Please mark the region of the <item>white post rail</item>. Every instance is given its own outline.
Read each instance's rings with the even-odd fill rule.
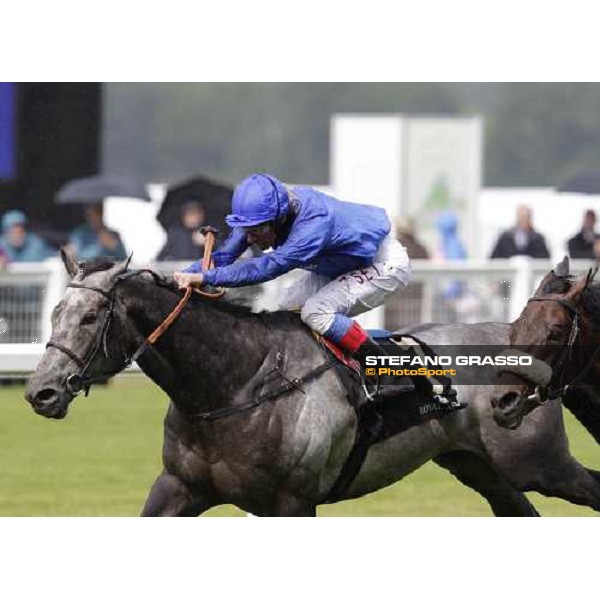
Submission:
[[[414,321],[430,322],[435,305],[434,286],[442,279],[454,278],[464,282],[480,282],[485,279],[489,281],[506,282],[509,290],[508,319],[513,320],[518,316],[539,281],[554,265],[548,260],[534,260],[524,257],[516,257],[508,260],[477,260],[444,262],[413,260],[412,282],[423,283],[423,292],[420,302],[419,318]],[[6,301],[2,292],[7,288],[40,286],[42,290],[41,310],[37,311],[40,321],[35,327],[41,339],[37,339],[32,330],[30,342],[8,343],[2,341],[7,337],[0,326],[0,375],[27,374],[33,370],[43,353],[51,332],[50,318],[53,309],[63,295],[67,281],[64,268],[58,259],[51,259],[42,263],[20,264],[11,265],[5,270],[0,272],[0,319],[5,319]],[[254,304],[255,308],[273,310],[277,308],[277,301],[284,287],[294,281],[295,273],[290,274],[264,285]],[[364,326],[371,328],[384,328],[384,309],[380,308],[359,317]],[[590,260],[571,261],[571,273],[579,274],[594,266]],[[157,271],[168,274],[188,263],[158,263],[153,266]],[[7,323],[9,333],[11,324]],[[11,310],[15,310],[14,302]]]

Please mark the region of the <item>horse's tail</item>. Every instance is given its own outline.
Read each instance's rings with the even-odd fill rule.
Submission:
[[[591,387],[568,387],[563,399],[563,404],[577,419],[594,438],[600,445],[600,396],[594,394]]]

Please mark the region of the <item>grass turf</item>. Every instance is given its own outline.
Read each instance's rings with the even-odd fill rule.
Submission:
[[[142,377],[121,378],[107,387],[96,387],[89,398],[80,397],[73,403],[69,416],[63,421],[48,420],[34,414],[24,401],[22,387],[0,388],[0,467],[2,475],[0,489],[0,516],[131,516],[139,513],[151,484],[161,468],[162,422],[167,404],[166,395]],[[395,485],[360,499],[318,508],[319,516],[490,516],[491,512],[486,502],[477,494],[461,485],[451,475],[429,462],[416,472]],[[573,454],[588,467],[600,469],[600,448],[568,413],[566,420]],[[543,516],[594,516],[593,510],[531,493],[530,498]],[[231,506],[223,506],[207,511],[206,516],[243,516],[242,512]]]

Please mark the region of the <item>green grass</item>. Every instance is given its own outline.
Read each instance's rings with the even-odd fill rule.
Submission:
[[[96,387],[89,398],[80,397],[73,403],[69,416],[63,421],[48,420],[34,414],[23,399],[23,388],[0,388],[0,481],[0,516],[131,516],[139,513],[151,484],[161,468],[162,422],[167,404],[166,396],[144,378],[132,377],[118,380],[107,387]],[[464,487],[445,471],[430,463],[395,485],[364,498],[319,508],[320,516],[487,516],[491,514],[487,503],[476,494]],[[587,466],[600,469],[600,448],[571,416],[567,414],[567,425],[574,455]],[[594,511],[531,493],[530,497],[543,516],[594,516]],[[205,514],[213,516],[235,516],[244,514],[230,505],[216,508]]]

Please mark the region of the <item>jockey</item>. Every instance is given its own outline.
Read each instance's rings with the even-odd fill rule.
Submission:
[[[226,217],[227,224],[234,229],[229,237],[213,255],[215,267],[202,272],[201,261],[193,263],[182,272],[175,273],[174,278],[180,287],[205,284],[226,287],[238,287],[266,282],[296,268],[307,271],[288,291],[282,307],[288,309],[299,308],[302,321],[312,329],[350,352],[361,361],[365,356],[387,354],[352,317],[381,305],[388,297],[408,284],[411,269],[406,249],[393,237],[389,218],[383,208],[340,201],[309,187],[287,187],[275,177],[265,174],[254,174],[240,183],[235,190],[232,200],[232,213]],[[254,258],[233,262],[252,244],[263,251],[272,247],[273,251]],[[384,395],[392,395],[392,390],[388,388]],[[403,386],[403,391],[409,391],[409,386]]]

